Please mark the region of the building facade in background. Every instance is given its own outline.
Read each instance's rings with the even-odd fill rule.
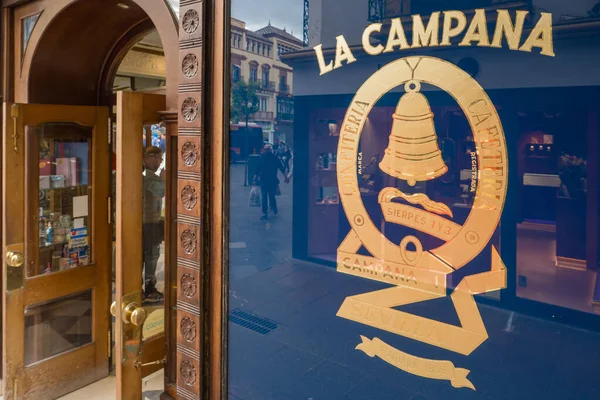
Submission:
[[[282,61],[280,56],[285,53],[299,50],[303,48],[302,41],[286,30],[277,28],[269,24],[263,28],[253,32],[247,29],[244,21],[232,19],[231,50],[232,86],[241,81],[258,84],[259,110],[250,116],[249,121],[261,125],[266,140],[272,142],[279,140],[292,143],[293,100],[292,96],[293,74],[293,69]]]

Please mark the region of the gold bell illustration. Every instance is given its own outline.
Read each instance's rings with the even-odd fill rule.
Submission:
[[[396,178],[405,180],[413,187],[417,181],[432,180],[446,173],[448,169],[444,162],[439,148],[431,109],[428,101],[424,95],[420,93],[421,85],[419,81],[411,80],[405,84],[405,93],[398,102],[393,118],[393,123],[389,139],[389,143],[384,156],[379,165],[382,171]]]

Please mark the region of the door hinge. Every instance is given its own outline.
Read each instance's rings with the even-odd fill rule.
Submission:
[[[112,344],[112,338],[111,331],[109,328],[108,333],[108,349],[107,354],[108,352],[108,358],[112,357],[111,356]]]
[[[18,379],[16,378],[14,378],[13,385],[13,399],[18,399]]]
[[[111,224],[112,222],[112,198],[110,195],[107,200],[108,212],[108,224]]]

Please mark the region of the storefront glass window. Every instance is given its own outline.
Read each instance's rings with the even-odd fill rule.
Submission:
[[[545,2],[352,0],[341,5],[340,1],[260,0],[250,5],[240,0],[232,3],[232,35],[263,36],[277,51],[273,59],[232,47],[232,59],[241,60],[241,81],[253,79],[253,65],[268,65],[272,81],[278,83],[279,92],[257,92],[232,81],[230,195],[228,388],[231,399],[557,399],[594,399],[600,390],[594,371],[600,364],[600,284],[597,280],[599,249],[600,182],[599,175],[600,78],[594,72],[599,56],[593,4]],[[269,113],[252,113],[246,122],[243,104],[262,104],[262,98],[276,105],[271,121]]]

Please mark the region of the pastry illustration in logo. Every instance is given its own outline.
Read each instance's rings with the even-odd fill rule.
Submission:
[[[478,348],[489,337],[473,296],[506,288],[506,270],[497,250],[493,245],[489,271],[464,277],[452,291],[450,297],[461,324],[454,325],[401,311],[400,306],[447,297],[447,278],[454,272],[465,266],[485,249],[498,225],[506,196],[508,172],[506,141],[497,111],[482,87],[468,74],[455,65],[438,58],[416,56],[399,59],[386,65],[371,76],[357,92],[346,114],[341,130],[337,155],[337,177],[340,196],[351,230],[338,248],[336,269],[340,272],[390,284],[389,288],[347,297],[339,309],[337,316],[466,356]],[[475,195],[468,217],[461,223],[447,204],[418,190],[418,183],[436,180],[448,172],[438,142],[432,110],[423,89],[425,84],[447,92],[458,103],[469,123],[475,143],[473,188]],[[370,112],[381,97],[399,86],[404,90],[393,115],[388,144],[378,168],[393,181],[404,182],[403,191],[395,187],[386,187],[379,192],[378,201],[386,224],[399,225],[419,234],[405,236],[394,243],[374,224],[363,202],[357,176],[357,160],[361,133]],[[357,348],[371,357],[377,357],[409,373],[433,379],[447,380],[455,387],[476,388],[467,378],[470,371],[456,367],[450,361],[421,358],[396,349],[379,339],[362,336]],[[423,236],[432,237],[439,246],[433,248],[421,242]]]

